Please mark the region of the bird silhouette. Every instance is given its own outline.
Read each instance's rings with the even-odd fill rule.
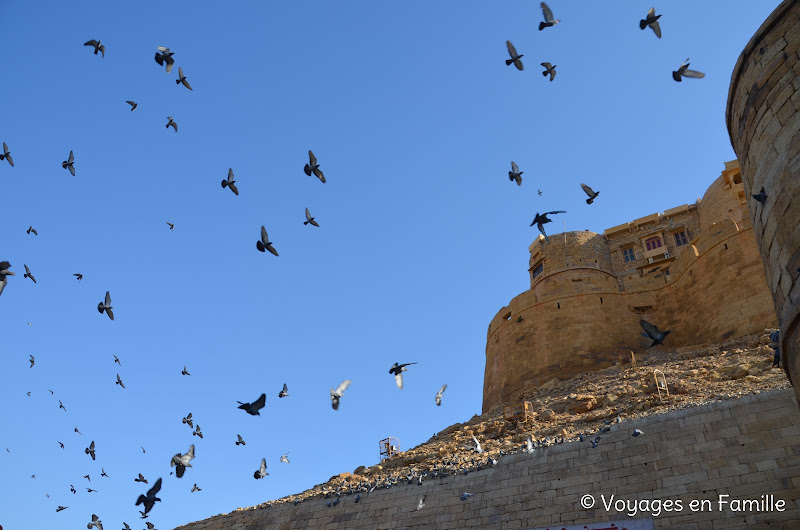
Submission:
[[[62,168],[67,169],[68,169],[72,176],[75,176],[74,157],[73,151],[70,151],[68,159],[62,162]]]
[[[240,404],[237,408],[243,410],[251,415],[256,415],[260,416],[260,409],[264,408],[266,400],[266,396],[263,392],[258,399],[251,403],[245,403],[238,401],[236,402]]]
[[[441,405],[443,393],[447,388],[447,384],[444,384],[437,393],[435,399],[436,405],[439,406]]]
[[[92,39],[83,44],[85,45],[83,46],[92,46],[94,49],[94,54],[97,55],[98,51],[102,53],[102,57],[104,57],[104,54],[105,48],[103,44],[102,45],[100,40],[96,40]]]
[[[234,177],[234,173],[230,167],[229,170],[227,179],[223,179],[221,183],[222,188],[229,187],[234,194],[238,196],[239,194],[238,188],[236,187]]]
[[[29,360],[30,364],[30,368],[32,368],[35,364],[35,357],[31,354],[30,353],[30,358]]]
[[[87,524],[87,528],[89,529],[96,528],[99,530],[103,530],[103,527],[102,522],[98,517],[98,516],[94,514],[93,513],[91,522]]]
[[[105,473],[104,468],[101,467],[101,477],[104,477],[109,478],[109,476]]]
[[[187,424],[190,428],[190,429],[194,427],[192,417],[192,413],[190,412],[187,416],[182,419],[182,423]]]
[[[539,29],[541,31],[547,27],[551,27],[559,23],[560,20],[555,19],[551,10],[545,2],[541,2],[540,6],[542,10],[545,22],[540,22]]]
[[[318,165],[317,159],[311,150],[309,150],[309,163],[304,166],[304,170],[305,174],[309,176],[313,175],[317,176],[322,183],[327,182],[323,173],[319,168],[319,163]]]
[[[192,91],[192,88],[188,82],[186,77],[183,72],[181,67],[179,67],[179,76],[177,80],[176,79],[176,84],[182,84],[187,88]]]
[[[198,487],[196,483],[195,483],[192,488],[191,493],[192,493],[196,491],[202,491],[202,489]]]
[[[640,324],[646,333],[642,333],[643,336],[649,338],[653,341],[649,348],[657,345],[662,344],[668,334],[672,332],[668,330],[663,332],[662,332],[654,325],[644,319],[640,319]]]
[[[64,510],[70,507],[66,506],[61,506],[59,505],[56,510],[56,512],[59,512]]]
[[[672,72],[673,79],[678,82],[682,82],[682,77],[697,78],[705,78],[705,73],[693,70],[687,69],[690,65],[688,57],[681,65],[678,70]]]
[[[187,376],[191,376],[191,375],[187,370],[187,368],[185,364],[184,367],[182,371],[181,370],[181,374]]]
[[[541,233],[545,238],[545,240],[549,242],[549,239],[544,229],[543,225],[552,221],[546,216],[553,214],[566,213],[566,211],[550,211],[540,215],[537,211],[535,217],[530,226],[536,224],[538,228]]]
[[[143,483],[148,484],[148,482],[144,476],[140,473],[139,473],[137,478],[134,479],[135,482],[139,482]]]
[[[287,452],[280,457],[280,462],[285,463],[290,463],[288,456],[289,452]]]
[[[542,73],[545,77],[549,75],[551,83],[553,81],[556,75],[556,70],[557,65],[553,65],[548,62],[539,63],[546,69]]]
[[[283,385],[283,389],[279,392],[278,397],[281,398],[289,396],[288,392],[288,388],[285,382]]]
[[[105,297],[104,302],[98,303],[97,309],[101,314],[105,311],[109,318],[113,321],[114,319],[114,315],[112,310],[110,293],[111,292],[107,291]]]
[[[115,354],[112,354],[114,358],[114,362],[121,366],[121,364],[118,358]]]
[[[511,163],[511,171],[508,172],[509,180],[514,181],[521,187],[522,182],[522,178],[521,176],[524,172],[520,170],[517,164],[513,160]]]
[[[162,478],[159,478],[153,486],[147,491],[146,495],[141,495],[138,497],[135,505],[138,506],[143,503],[145,509],[144,511],[146,515],[153,507],[156,502],[161,502],[160,498],[156,497],[156,494],[160,491],[162,484]]]
[[[168,123],[166,124],[166,128],[168,128],[171,126],[174,128],[175,132],[178,132],[178,126],[177,124],[171,116],[168,116],[167,119],[168,119]]]
[[[63,450],[64,448],[64,444],[62,442],[58,441],[57,442]]]
[[[305,212],[306,220],[303,225],[307,225],[310,224],[314,226],[319,227],[319,225],[311,215],[308,208],[305,208]]]
[[[267,232],[264,226],[262,224],[261,231],[261,240],[257,242],[257,249],[262,252],[266,252],[264,251],[267,250],[276,256],[278,256],[278,252],[273,246],[272,242],[269,241]]]
[[[752,197],[756,200],[763,205],[764,205],[768,196],[765,192],[765,188],[763,186],[758,194],[753,194]]]
[[[0,161],[4,160],[4,159],[8,161],[8,162],[11,167],[14,167],[14,163],[7,145],[4,141],[3,144],[3,153],[0,153]]]
[[[73,273],[73,276],[75,276],[78,282],[79,280],[79,282],[83,279],[83,275],[80,273]]]
[[[125,386],[120,377],[118,373],[116,375],[117,380],[115,384],[120,385],[124,390]]]
[[[518,70],[520,71],[524,70],[524,66],[521,59],[524,55],[522,54],[518,54],[514,46],[509,39],[506,42],[508,52],[511,58],[504,61],[507,66],[513,63]]]
[[[174,224],[169,222],[170,221],[166,221],[166,223],[169,227],[169,228],[172,232],[174,229]]]
[[[67,411],[65,407],[61,401],[60,399],[59,401],[59,408],[64,410],[65,412]]]
[[[24,264],[25,271],[27,271],[24,274],[24,278],[29,278],[34,282],[32,283],[37,283],[33,275],[32,275],[28,266]]]
[[[195,446],[192,444],[189,449],[185,454],[178,453],[172,457],[171,463],[171,467],[176,467],[176,475],[178,478],[182,478],[184,474],[187,467],[193,467],[190,462],[194,457]]]
[[[33,233],[33,234],[38,236],[38,234],[37,230],[32,227],[32,224],[27,230],[27,234]]]
[[[136,102],[128,100],[126,100],[126,104],[127,102],[131,107],[131,112],[135,110],[138,106]]]
[[[202,435],[201,429],[199,424],[196,425],[196,429],[192,434],[193,436],[197,436],[202,439],[203,437],[203,433]]]
[[[70,485],[70,489],[73,494],[76,494],[77,492],[73,485]]]
[[[587,204],[592,204],[595,198],[599,195],[599,191],[595,192],[592,188],[585,184],[581,183],[581,187],[586,194],[587,194],[589,198],[586,201]]]
[[[262,458],[260,466],[260,468],[254,472],[254,478],[258,480],[258,479],[262,479],[269,475],[266,470],[267,469],[266,460]]]
[[[399,363],[395,362],[391,368],[390,367],[389,373],[394,375],[396,382],[397,386],[401,391],[403,388],[403,380],[402,373],[408,370],[406,366],[417,364],[416,362],[412,363],[407,363],[400,365]]]
[[[159,46],[155,55],[155,60],[158,64],[162,66],[166,64],[166,72],[169,73],[174,65],[174,60],[173,58],[174,52],[171,52],[170,49],[162,46]]]
[[[334,390],[332,387],[330,390],[331,395],[332,407],[334,410],[338,410],[340,402],[340,398],[342,397],[343,393],[351,384],[351,380],[345,380]]]
[[[242,435],[237,434],[237,436],[238,440],[234,443],[238,446],[239,445],[246,445],[246,443],[242,437],[240,436]]]
[[[90,455],[93,461],[96,460],[95,447],[95,443],[96,442],[92,441],[89,447],[85,449],[85,454]]]
[[[0,293],[1,295],[7,283],[7,277],[15,275],[15,273],[9,270],[11,264],[7,261],[0,261]]]
[[[639,26],[642,31],[645,27],[650,26],[653,31],[658,38],[661,39],[661,29],[658,20],[662,15],[655,15],[655,8],[651,7],[648,11],[647,15],[645,19],[640,20]]]

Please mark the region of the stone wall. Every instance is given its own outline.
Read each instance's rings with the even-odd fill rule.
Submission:
[[[781,335],[783,363],[799,397],[800,392],[800,283],[797,279],[800,265],[800,180],[800,46],[800,3],[785,0],[775,10],[754,35],[741,54],[732,74],[726,116],[730,139],[741,163],[744,189],[750,208],[750,215],[778,318]],[[768,198],[763,206],[752,199],[751,195],[760,191],[764,187]]]
[[[247,509],[179,527],[183,530],[233,530],[317,528],[321,529],[472,528],[560,528],[567,525],[632,521],[624,511],[606,510],[601,495],[627,501],[681,501],[681,510],[664,511],[655,517],[653,512],[639,512],[633,519],[651,519],[656,528],[713,529],[753,527],[796,528],[800,515],[800,416],[791,390],[778,390],[676,411],[612,425],[612,432],[603,435],[596,449],[587,442],[571,442],[538,449],[531,456],[523,453],[502,457],[497,466],[465,475],[423,481],[423,486],[404,485],[363,494],[357,505],[353,496],[344,496],[337,507],[327,508],[325,499],[315,498],[296,505],[287,502],[264,508]],[[728,501],[759,500],[768,494],[785,503],[784,510],[736,511],[728,504],[719,509],[720,494]],[[692,512],[690,501],[710,500],[710,509]],[[596,505],[588,510],[580,505],[582,495],[594,495]],[[637,438],[630,437],[634,427],[645,433]],[[425,495],[425,507],[417,512],[416,505]],[[465,491],[475,495],[462,502],[459,498]]]

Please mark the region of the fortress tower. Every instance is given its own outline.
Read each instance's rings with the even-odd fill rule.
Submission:
[[[524,393],[554,379],[565,379],[581,372],[603,369],[649,346],[649,340],[641,336],[640,317],[672,331],[667,343],[669,348],[723,341],[777,326],[777,319],[751,222],[739,163],[727,162],[721,175],[712,183],[702,199],[606,229],[602,235],[588,231],[551,235],[549,244],[540,235],[530,246],[529,274],[532,288],[514,298],[494,316],[488,328],[483,400],[483,413],[506,403],[518,402]]]

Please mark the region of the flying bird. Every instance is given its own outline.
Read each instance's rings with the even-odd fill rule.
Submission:
[[[174,128],[175,132],[178,132],[178,128],[177,124],[171,116],[168,116],[167,119],[168,119],[168,123],[166,124],[166,128],[168,128],[171,126]]]
[[[73,151],[70,151],[69,156],[67,160],[62,162],[62,168],[67,169],[68,169],[72,176],[75,176],[74,158]]]
[[[161,502],[161,499],[156,497],[156,494],[160,491],[163,479],[159,478],[154,485],[148,490],[146,495],[140,495],[137,500],[135,505],[138,506],[141,504],[144,504],[145,509],[144,511],[146,515],[153,507],[156,501]]]
[[[251,403],[245,403],[238,401],[236,402],[240,404],[237,408],[243,410],[251,415],[256,415],[260,416],[260,409],[264,408],[266,400],[266,396],[263,392],[258,399]]]
[[[192,434],[193,436],[197,436],[201,438],[202,440],[203,436],[199,424],[196,425],[196,429]]]
[[[319,169],[319,165],[317,159],[311,150],[309,150],[309,163],[304,166],[304,171],[307,176],[311,176],[312,174],[318,177],[321,182],[325,184],[326,180],[323,172]]]
[[[98,492],[99,491],[88,487],[86,489],[88,493],[94,492]]]
[[[24,267],[26,271],[24,274],[24,278],[29,278],[34,282],[32,283],[37,283],[33,275],[32,275],[28,266],[24,264]]]
[[[539,189],[538,188],[537,192],[540,197],[542,195],[542,191]]]
[[[118,373],[116,375],[117,380],[115,384],[120,385],[124,390],[125,386],[120,377]]]
[[[141,446],[140,447],[142,451],[144,455],[145,454],[146,454],[145,448]]]
[[[146,530],[157,530],[154,525],[154,524],[150,522],[146,522],[147,528]]]
[[[59,408],[62,409],[66,412],[66,408],[65,407],[61,401],[60,399],[59,401]]]
[[[195,446],[192,444],[189,449],[185,454],[178,453],[173,456],[171,462],[171,467],[176,467],[176,475],[178,478],[182,478],[187,467],[193,467],[190,463],[194,456]],[[157,482],[156,484],[160,487],[160,483]]]
[[[421,497],[416,508],[417,511],[421,510],[425,506],[424,502],[425,496]]]
[[[114,362],[121,366],[121,364],[118,358],[115,354],[112,354],[114,358]]]
[[[0,162],[4,159],[6,159],[10,165],[10,166],[14,167],[14,163],[7,145],[4,141],[3,143],[3,152],[0,156]]]
[[[508,52],[511,58],[504,61],[507,66],[513,63],[519,71],[525,70],[521,59],[525,55],[518,54],[514,46],[509,39],[506,43]]]
[[[196,483],[195,483],[192,488],[191,493],[192,493],[196,491],[202,491],[202,489],[198,487]]]
[[[512,160],[511,165],[512,170],[508,172],[509,181],[515,181],[520,187],[522,183],[522,179],[521,175],[525,172],[519,170],[518,165]]]
[[[595,198],[599,195],[599,191],[597,192],[596,192],[590,187],[585,184],[581,183],[581,187],[586,194],[587,194],[589,198],[586,201],[587,204],[592,204]]]
[[[332,407],[334,410],[338,410],[340,401],[344,391],[350,386],[352,380],[345,380],[334,390],[332,387],[330,390],[331,395]]]
[[[140,473],[139,473],[137,478],[134,479],[135,482],[139,482],[143,483],[148,484],[148,482],[144,476]]]
[[[227,179],[223,179],[221,183],[222,188],[229,187],[234,194],[238,196],[239,194],[238,189],[235,184],[234,173],[230,167],[229,169],[228,175]]]
[[[763,186],[761,190],[758,194],[753,194],[752,197],[756,200],[763,205],[764,205],[768,196],[765,192],[765,188]]]
[[[77,493],[73,485],[70,485],[70,489],[73,494],[76,494]]]
[[[530,226],[536,224],[539,230],[544,237],[549,243],[549,239],[544,229],[543,225],[552,221],[546,216],[553,214],[566,213],[566,211],[553,211],[549,212],[546,212],[543,214],[536,213],[535,217]]]
[[[288,456],[289,452],[287,452],[280,457],[280,462],[286,463],[290,463]]]
[[[441,406],[442,398],[443,394],[447,387],[447,384],[444,384],[437,393],[435,397],[435,401],[437,406]]]
[[[179,76],[177,80],[176,79],[176,84],[182,84],[187,88],[192,91],[192,88],[188,82],[186,77],[183,73],[181,67],[179,67]]]
[[[305,212],[306,220],[303,224],[306,225],[310,224],[314,226],[319,227],[319,225],[311,215],[308,208],[305,208]]]
[[[95,443],[96,442],[92,441],[89,447],[85,449],[85,454],[90,455],[93,461],[96,460],[95,449]]]
[[[9,270],[11,264],[7,261],[0,261],[0,294],[2,294],[7,282],[7,277],[16,274]]]
[[[194,428],[192,417],[192,413],[190,412],[186,417],[182,418],[182,423],[187,424],[190,428]]]
[[[672,72],[673,79],[678,82],[682,82],[682,77],[697,78],[705,78],[705,73],[687,69],[690,65],[688,57],[681,65],[678,70]]]
[[[283,385],[283,389],[279,392],[278,397],[281,398],[289,396],[288,392],[288,388],[285,382]]]
[[[662,344],[668,334],[672,332],[668,330],[663,332],[662,332],[654,325],[650,323],[643,319],[640,319],[640,324],[643,329],[646,332],[641,334],[650,339],[654,342],[648,347],[652,347],[656,345]]]
[[[166,63],[166,72],[169,73],[174,65],[174,59],[171,57],[175,54],[169,50],[171,49],[161,46],[157,47],[158,52],[155,55],[155,60],[158,64],[162,66]]]
[[[37,230],[32,227],[32,225],[29,225],[29,227],[27,230],[27,234],[33,233],[33,234],[38,236],[38,234]]]
[[[128,100],[126,100],[126,104],[127,102],[131,107],[131,112],[135,110],[138,106],[136,102]]]
[[[92,39],[83,44],[85,45],[83,46],[93,46],[94,48],[94,54],[97,55],[98,51],[102,53],[102,57],[104,57],[104,53],[105,49],[104,45],[102,45],[100,40],[96,40]]]
[[[123,530],[131,530],[131,527],[125,522],[123,522],[124,527]]]
[[[181,375],[190,376],[192,375],[187,371],[187,368],[185,364],[184,367],[182,371],[181,370]]]
[[[109,476],[105,473],[104,468],[101,467],[101,477],[104,477],[109,478]]]
[[[238,440],[234,443],[238,446],[239,445],[246,445],[246,443],[241,436],[242,435],[237,434],[237,436]]]
[[[555,19],[551,10],[545,2],[541,2],[540,6],[542,10],[545,22],[540,22],[539,29],[540,31],[547,27],[551,27],[559,23],[561,21]]]
[[[29,358],[30,364],[30,368],[32,368],[35,364],[35,357],[32,355],[30,355],[30,360]]]
[[[649,25],[659,39],[661,38],[661,29],[658,20],[662,15],[655,15],[655,8],[651,7],[648,11],[647,15],[645,19],[640,20],[639,26],[642,31]]]
[[[266,478],[264,477],[270,474],[266,472],[267,467],[265,458],[262,458],[260,466],[260,468],[254,472],[254,478],[257,479],[261,479]]]
[[[105,297],[104,302],[98,303],[97,309],[101,314],[105,311],[109,318],[113,321],[114,319],[114,315],[112,309],[111,302],[110,293],[111,292],[107,291]]]
[[[169,228],[172,232],[174,229],[174,223],[169,223],[171,222],[166,221],[166,223],[169,227]]]
[[[64,449],[64,444],[62,442],[58,441],[57,441],[62,449]]]
[[[82,434],[78,429],[76,426],[74,429],[74,432],[79,434],[82,435]]]
[[[88,523],[87,526],[88,529],[96,528],[99,530],[103,530],[103,527],[102,522],[98,517],[97,515],[93,514],[92,517],[92,522]]]
[[[79,282],[83,279],[83,275],[80,273],[73,273],[73,276],[75,276],[78,282],[79,280]]]
[[[70,507],[66,506],[58,506],[56,510],[56,512],[59,512],[64,510]]]
[[[401,391],[403,388],[403,380],[402,373],[409,370],[405,367],[413,364],[417,364],[416,362],[412,363],[407,363],[400,365],[399,363],[395,362],[391,368],[390,367],[389,373],[394,375],[396,382],[397,386]]]
[[[261,240],[257,242],[257,249],[262,252],[266,252],[264,251],[267,250],[276,256],[278,256],[278,252],[276,250],[273,246],[272,242],[269,241],[267,232],[264,226],[262,224],[261,231]]]
[[[556,75],[556,70],[557,65],[553,65],[548,62],[539,63],[546,69],[542,73],[545,78],[548,74],[550,77],[550,81],[552,82]]]

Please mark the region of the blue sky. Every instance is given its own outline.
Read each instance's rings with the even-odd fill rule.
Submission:
[[[527,248],[538,232],[529,225],[536,211],[565,210],[550,231],[602,229],[696,200],[734,156],[725,127],[725,107],[732,68],[746,43],[778,2],[672,2],[660,8],[663,39],[637,27],[651,3],[549,2],[561,24],[538,32],[539,2],[239,2],[234,5],[206,2],[48,2],[11,0],[3,3],[0,38],[4,50],[0,142],[7,142],[16,166],[1,162],[2,204],[0,255],[16,273],[0,297],[0,481],[0,524],[6,530],[82,527],[97,513],[108,528],[144,527],[133,501],[148,488],[132,481],[140,473],[165,483],[149,521],[164,529],[304,490],[336,474],[378,462],[378,439],[395,435],[404,450],[481,411],[486,329],[495,312],[529,286]],[[196,443],[196,459],[182,480],[169,475],[169,459]],[[686,57],[708,77],[675,83],[670,76]],[[260,418],[236,409],[237,401],[253,401],[264,391],[268,402]],[[169,75],[153,59],[157,46],[171,47],[177,64]],[[309,148],[315,152],[328,183],[302,173]],[[395,362],[414,362],[400,392],[387,370]],[[265,225],[280,257],[255,250],[261,225]],[[509,38],[524,56],[525,71],[505,66]],[[351,378],[338,412],[331,409],[328,389]],[[112,322],[95,308],[110,290],[116,319]],[[239,197],[219,185],[230,167],[236,174]],[[180,419],[191,411],[205,438],[194,437]],[[513,159],[524,172],[521,188],[506,177]],[[602,192],[593,205],[586,206],[581,181]],[[264,456],[271,476],[260,482],[251,477]],[[104,59],[82,44],[98,38],[107,46]],[[558,65],[552,84],[541,75],[541,61]],[[60,167],[73,149],[77,176]],[[194,90],[175,84],[180,65]],[[307,206],[322,227],[302,225]],[[449,384],[440,408],[433,398],[443,383]],[[83,453],[92,439],[96,442],[96,463]],[[39,283],[22,278],[27,263]],[[167,116],[173,116],[180,130],[166,129]],[[285,381],[291,397],[276,398]],[[288,450],[291,465],[277,461]],[[114,385],[118,372],[128,388]],[[248,445],[233,445],[239,433]]]

